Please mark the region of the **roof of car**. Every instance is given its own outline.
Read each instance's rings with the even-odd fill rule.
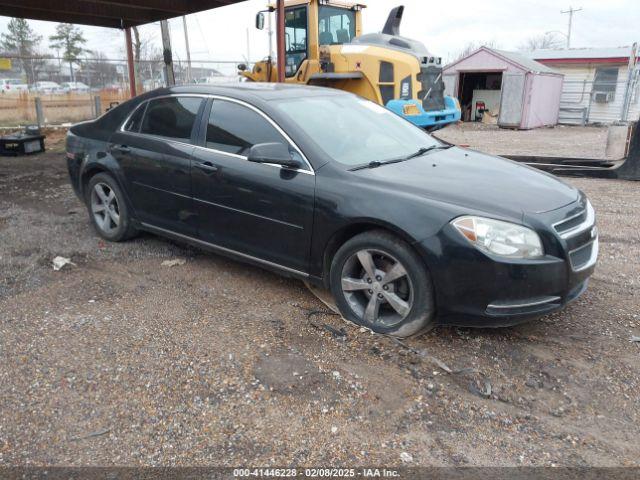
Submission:
[[[315,96],[340,95],[348,95],[348,93],[334,89],[302,85],[296,85],[276,83],[240,82],[241,83],[186,85],[172,87],[168,89],[170,93],[194,93],[216,95],[224,95],[240,99],[247,98],[258,98],[266,101],[280,99]]]

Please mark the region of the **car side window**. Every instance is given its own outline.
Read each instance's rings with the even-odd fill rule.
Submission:
[[[191,137],[193,128],[197,114],[203,100],[201,98],[187,97],[170,97],[151,100],[148,104],[141,127],[140,133],[164,137],[169,139],[187,143],[191,142]]]
[[[124,130],[130,132],[139,133],[140,129],[147,104],[143,103],[144,104],[139,105],[124,126]]]
[[[264,143],[282,143],[288,146],[289,142],[265,118],[251,109],[239,104],[222,100],[214,100],[212,106],[206,133],[206,147],[229,153],[246,156],[253,145]]]

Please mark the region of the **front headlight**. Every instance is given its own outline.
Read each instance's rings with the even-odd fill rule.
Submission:
[[[481,250],[495,255],[512,258],[537,258],[543,256],[544,252],[540,238],[536,232],[524,226],[492,219],[472,216],[464,216],[453,220],[452,224],[468,241]]]

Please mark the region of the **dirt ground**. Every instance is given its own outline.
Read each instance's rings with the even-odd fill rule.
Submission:
[[[86,212],[69,185],[60,143],[48,154],[0,161],[0,465],[62,465],[321,466],[398,465],[469,466],[499,465],[640,466],[640,344],[629,340],[640,335],[640,184],[596,179],[567,180],[588,193],[597,211],[602,244],[600,261],[587,293],[563,311],[525,325],[497,330],[440,328],[403,344],[361,330],[323,312],[327,309],[299,282],[149,235],[121,244],[104,243],[92,230]],[[55,272],[50,263],[58,255],[68,257],[75,263]],[[469,368],[477,371],[448,374],[434,358],[454,370]],[[185,265],[161,266],[164,260],[185,259]]]
[[[537,155],[600,158],[607,158],[605,151],[607,138],[607,127],[588,126],[584,127],[558,125],[552,128],[543,128],[524,131],[518,130],[501,129],[495,125],[488,125],[480,123],[459,123],[435,132],[436,136],[446,141],[460,145],[465,145],[477,150],[497,155]]]

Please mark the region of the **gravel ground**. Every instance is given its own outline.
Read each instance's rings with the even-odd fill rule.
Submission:
[[[403,344],[362,331],[330,315],[312,312],[327,309],[299,282],[146,234],[125,244],[104,243],[92,230],[86,213],[68,185],[60,143],[49,154],[0,161],[0,465],[104,465],[277,466],[432,465],[503,465],[640,466],[640,343],[629,342],[632,335],[640,336],[638,288],[640,280],[639,185],[620,181],[573,179],[568,181],[587,192],[598,211],[602,245],[601,260],[586,294],[565,310],[526,325],[498,330],[440,328]],[[50,261],[59,254],[75,262],[54,273]],[[447,374],[433,358],[454,369],[475,368],[479,373]],[[186,259],[185,265],[161,266],[163,260]]]
[[[519,130],[501,129],[494,125],[488,125],[480,123],[459,123],[436,132],[436,136],[451,143],[467,145],[474,149],[497,155],[537,155],[600,158],[606,158],[607,127],[598,127],[592,126],[584,127],[559,125],[552,128],[544,128],[529,130]]]

